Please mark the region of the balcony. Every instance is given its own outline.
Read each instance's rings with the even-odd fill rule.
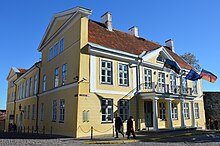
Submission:
[[[141,85],[141,92],[148,93],[153,92],[163,94],[181,95],[192,96],[198,95],[197,94],[197,92],[193,92],[192,88],[182,88],[182,92],[181,89],[181,87],[176,85],[177,86],[172,86],[169,84],[165,84],[157,83],[151,82],[153,83],[149,83],[145,84],[147,83]]]

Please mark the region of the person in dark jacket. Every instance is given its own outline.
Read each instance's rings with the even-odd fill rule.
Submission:
[[[116,113],[115,124],[116,138],[118,138],[118,133],[121,133],[124,138],[124,134],[121,130],[122,126],[123,126],[123,123],[119,115],[117,114],[119,113]]]
[[[131,116],[130,116],[127,122],[127,130],[126,135],[127,133],[127,138],[130,139],[130,134],[132,133],[134,139],[136,139],[136,138],[133,126],[133,120],[132,122],[133,117]]]

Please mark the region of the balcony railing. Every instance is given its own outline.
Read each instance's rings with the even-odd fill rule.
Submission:
[[[141,92],[154,92],[168,94],[176,94],[181,95],[179,94],[186,95],[196,95],[195,92],[193,92],[192,88],[183,88],[182,86],[182,90],[181,92],[181,87],[179,86],[172,86],[169,84],[163,84],[159,83],[155,84],[153,81],[152,83],[148,83],[142,84],[141,90],[143,91]]]

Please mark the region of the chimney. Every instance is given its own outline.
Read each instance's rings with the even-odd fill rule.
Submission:
[[[104,23],[108,30],[111,31],[112,31],[113,27],[112,29],[112,16],[111,12],[107,12],[101,16],[102,23]]]
[[[174,45],[174,41],[172,39],[168,39],[170,40],[165,41],[167,47],[169,47],[172,51],[173,52],[175,53]]]
[[[136,26],[134,26],[129,29],[129,34],[134,35],[134,36],[139,37],[138,31],[138,27]]]

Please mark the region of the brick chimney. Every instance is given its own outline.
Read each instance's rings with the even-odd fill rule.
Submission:
[[[134,26],[129,29],[129,34],[133,35],[137,37],[139,37],[138,28],[137,26]]]
[[[173,52],[175,53],[174,45],[174,41],[172,39],[168,39],[170,40],[165,41],[167,47],[169,47],[172,51]]]
[[[111,12],[107,12],[101,16],[102,23],[104,23],[108,30],[111,31],[112,31],[113,27],[112,29],[112,16]]]

